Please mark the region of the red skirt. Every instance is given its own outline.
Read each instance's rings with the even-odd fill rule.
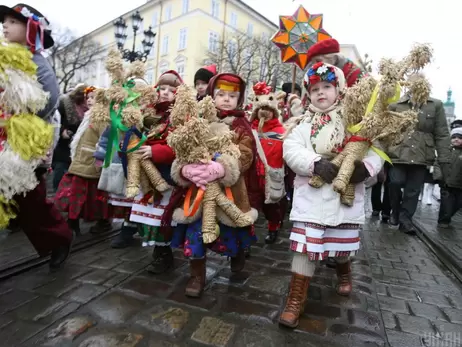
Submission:
[[[62,179],[55,197],[55,204],[59,210],[68,214],[68,219],[82,219],[86,221],[94,221],[113,218],[125,218],[127,214],[128,210],[114,206],[108,205],[108,193],[97,188],[98,184],[98,179],[89,179],[66,173]]]

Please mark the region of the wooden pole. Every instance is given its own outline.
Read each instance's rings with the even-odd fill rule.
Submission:
[[[292,80],[291,93],[294,94],[295,92],[296,75],[296,68],[297,68],[296,64],[293,64],[292,73]]]

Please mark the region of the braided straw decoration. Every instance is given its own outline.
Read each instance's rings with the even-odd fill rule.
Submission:
[[[169,184],[164,180],[158,170],[155,166],[152,161],[148,159],[145,159],[140,161],[141,167],[145,172],[151,184],[155,190],[162,193],[170,189],[171,188]]]
[[[132,198],[136,197],[139,193],[140,189],[141,173],[141,167],[140,165],[141,159],[140,155],[135,152],[127,154],[128,160],[127,176],[126,193],[126,198]]]
[[[251,218],[245,214],[231,201],[230,201],[222,191],[218,182],[212,182],[207,184],[207,188],[205,191],[203,201],[202,224],[202,230],[203,242],[207,244],[213,242],[218,238],[220,233],[219,228],[217,228],[216,215],[216,209],[218,205],[237,227],[243,227],[251,225],[253,222]]]
[[[347,206],[352,207],[354,203],[355,193],[355,185],[350,183],[346,186],[346,190],[345,193],[340,194],[340,199],[341,203]]]
[[[362,142],[351,142],[347,143],[341,153],[343,158],[340,167],[339,171],[336,177],[333,182],[333,190],[341,194],[345,194],[347,190],[347,185],[348,185],[353,172],[355,168],[354,161],[362,161],[368,150],[370,146],[369,142],[364,141]]]
[[[355,184],[347,183],[344,193],[340,192],[340,199],[342,204],[352,207],[353,205],[355,194]],[[323,180],[320,176],[314,175],[316,176],[311,177],[309,181],[310,186],[315,188],[319,188],[323,186],[325,182]],[[346,155],[345,149],[336,156],[331,162],[335,165],[341,168]],[[336,180],[340,176],[337,176]],[[343,180],[346,178],[343,176]],[[354,163],[353,168],[354,170]],[[335,186],[334,189],[335,191]]]
[[[151,183],[145,171],[146,170],[141,170],[140,183],[140,187],[142,192],[145,194],[153,190]]]

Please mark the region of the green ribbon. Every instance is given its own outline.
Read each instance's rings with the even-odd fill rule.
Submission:
[[[131,79],[121,86],[127,91],[127,96],[121,104],[118,110],[114,110],[115,101],[110,102],[110,112],[111,126],[108,141],[107,149],[104,164],[104,168],[107,168],[111,164],[114,152],[114,148],[120,151],[119,140],[119,132],[125,132],[129,130],[129,128],[122,124],[122,120],[121,115],[124,108],[129,104],[134,104],[141,94],[133,91],[132,89],[135,85],[135,82]],[[129,151],[133,151],[139,148],[142,144],[141,141],[138,147]],[[113,82],[117,84],[117,81]]]

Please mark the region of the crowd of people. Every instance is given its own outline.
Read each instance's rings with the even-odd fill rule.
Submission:
[[[261,211],[269,223],[265,243],[276,243],[286,212],[290,212],[291,229],[292,277],[286,303],[279,323],[292,328],[296,327],[307,297],[308,287],[318,261],[329,258],[337,273],[337,294],[347,296],[352,292],[351,259],[360,249],[360,228],[365,222],[365,184],[377,180],[372,189],[374,215],[382,214],[382,220],[409,233],[413,232],[412,218],[415,212],[421,190],[427,178],[427,167],[433,167],[433,178],[442,186],[440,224],[447,226],[462,202],[461,160],[462,128],[458,122],[449,133],[442,102],[431,97],[421,106],[416,128],[401,145],[385,150],[393,163],[385,165],[382,157],[370,148],[362,160],[356,161],[349,183],[355,186],[354,201],[349,205],[344,204],[331,185],[340,169],[330,161],[340,153],[350,136],[342,115],[342,104],[345,90],[367,75],[363,70],[341,54],[339,44],[334,38],[319,42],[308,50],[310,66],[304,77],[303,88],[286,82],[278,93],[262,82],[254,84],[246,101],[246,82],[234,73],[217,73],[215,65],[198,69],[194,77],[198,103],[212,102],[216,110],[211,127],[225,125],[234,135],[235,153],[215,153],[209,161],[186,163],[179,161],[168,139],[176,130],[171,118],[178,92],[185,82],[174,70],[164,72],[152,87],[140,76],[129,77],[130,88],[155,92],[154,99],[137,102],[143,116],[141,127],[130,130],[137,141],[114,138],[113,122],[129,102],[125,98],[118,106],[107,102],[108,94],[105,88],[83,84],[61,97],[53,71],[40,52],[54,45],[47,19],[33,7],[21,4],[12,8],[0,6],[0,16],[6,41],[29,47],[36,65],[38,81],[49,95],[46,107],[36,114],[59,131],[52,153],[53,183],[56,194],[53,202],[47,200],[45,178],[47,167],[43,164],[36,168],[37,185],[26,193],[15,197],[17,214],[10,222],[24,231],[40,255],[51,255],[50,269],[57,271],[68,257],[75,236],[81,235],[80,220],[96,222],[89,232],[98,233],[112,230],[112,219],[124,219],[122,230],[111,242],[113,248],[131,247],[136,234],[143,236],[143,246],[153,246],[152,262],[148,270],[155,275],[171,270],[174,262],[172,248],[181,248],[190,265],[190,277],[185,289],[185,295],[199,298],[205,287],[207,251],[211,251],[229,257],[231,272],[242,271],[256,237],[253,225]],[[203,236],[207,185],[218,182],[228,200],[248,222],[239,225],[225,214],[226,203],[217,207],[215,225],[219,237],[208,243]],[[141,163],[139,194],[126,194],[132,187],[127,175],[133,162]],[[148,168],[156,170],[166,184],[161,193],[142,181],[151,178]],[[391,107],[394,111],[403,112],[412,107],[410,96],[406,94]],[[105,104],[112,117],[105,123],[95,119]],[[327,183],[318,188],[313,187],[309,181],[315,175]]]

